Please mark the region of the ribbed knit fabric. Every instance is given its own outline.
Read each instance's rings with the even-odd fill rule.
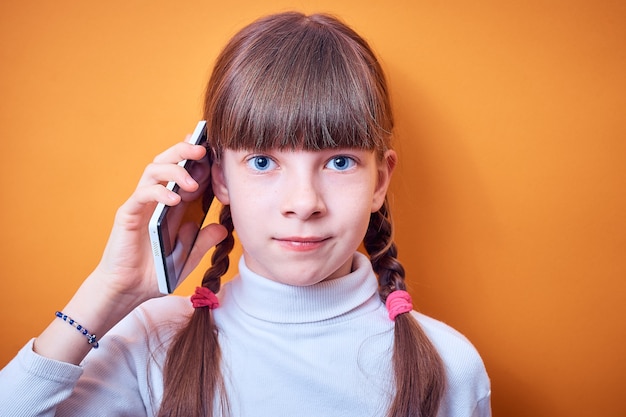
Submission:
[[[296,287],[277,283],[256,275],[240,262],[240,275],[225,285],[219,295],[221,306],[213,311],[219,329],[225,379],[233,417],[318,416],[364,417],[385,415],[393,390],[390,360],[393,336],[393,324],[377,294],[377,283],[367,257],[356,253],[352,273],[345,277],[306,287]],[[80,367],[48,360],[33,353],[31,341],[0,374],[0,409],[12,416],[54,415],[56,405],[67,397],[58,407],[59,416],[148,416],[156,414],[162,393],[162,376],[160,370],[170,338],[192,308],[187,298],[170,296],[143,304],[102,338],[100,348],[91,352]],[[482,417],[490,416],[490,393],[489,380],[481,360],[474,348],[461,334],[442,323],[418,313],[414,313],[442,356],[448,373],[448,388],[439,416]]]

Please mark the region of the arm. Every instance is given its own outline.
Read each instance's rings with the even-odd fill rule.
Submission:
[[[54,416],[56,406],[69,397],[76,382],[82,374],[82,368],[71,364],[51,360],[41,357],[33,352],[32,348],[33,340],[21,349],[17,355],[0,373],[0,408],[3,414],[14,416]]]
[[[204,147],[179,143],[161,154],[146,168],[133,194],[117,211],[110,237],[100,262],[84,282],[62,311],[100,338],[136,307],[146,300],[160,296],[156,281],[147,224],[157,202],[175,206],[181,198],[164,187],[168,181],[176,181],[184,191],[193,191],[199,186],[177,162],[183,159],[200,159],[206,151]],[[16,357],[0,374],[0,409],[4,409],[5,404],[19,402],[26,407],[36,404],[50,403],[50,413],[54,415],[54,405],[69,396],[81,373],[79,365],[92,348],[85,337],[61,319],[54,319],[24,355]],[[220,241],[226,234],[224,228],[218,225],[209,225],[201,231],[188,261],[194,268],[208,249]],[[32,372],[35,363],[47,369],[47,376]],[[13,381],[19,380],[25,384],[18,390]],[[98,349],[106,349],[105,345]]]
[[[150,243],[147,233],[147,224],[157,202],[173,205],[180,203],[180,196],[166,189],[164,183],[175,180],[183,190],[192,192],[199,186],[184,169],[176,164],[183,159],[200,159],[206,151],[204,147],[181,142],[158,156],[145,170],[134,193],[117,211],[112,231],[100,263],[84,282],[62,311],[100,338],[133,309],[146,300],[159,296],[155,275]],[[91,348],[85,337],[63,321],[58,319],[53,321],[35,341],[34,351],[43,356],[64,362],[79,364]],[[220,225],[210,225],[201,231],[189,261],[195,266],[210,247],[222,240],[226,233]]]
[[[491,408],[491,401],[490,403],[491,397],[489,393],[487,396],[483,398],[477,403],[473,413],[471,417],[492,417]]]

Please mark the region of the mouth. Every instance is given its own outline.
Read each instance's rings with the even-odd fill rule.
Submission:
[[[290,237],[277,237],[272,239],[279,243],[283,247],[290,250],[301,252],[313,250],[317,249],[324,245],[331,237],[301,237],[294,236]]]

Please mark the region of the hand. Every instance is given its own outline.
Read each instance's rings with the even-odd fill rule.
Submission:
[[[206,148],[202,146],[194,146],[185,142],[181,142],[159,155],[154,160],[145,170],[134,193],[117,211],[113,228],[105,251],[97,270],[105,279],[106,289],[112,296],[126,299],[133,304],[138,304],[147,299],[160,296],[157,288],[151,244],[148,235],[148,222],[158,202],[171,206],[181,203],[180,195],[169,190],[164,186],[170,181],[175,181],[180,187],[179,194],[189,194],[197,190],[199,186],[185,169],[176,164],[181,160],[186,159],[199,160],[205,155]],[[220,225],[212,224],[200,231],[185,268],[185,276],[193,270],[207,251],[226,236],[226,230]]]

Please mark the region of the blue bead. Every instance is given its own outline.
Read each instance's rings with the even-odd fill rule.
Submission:
[[[98,348],[99,344],[96,340],[96,335],[89,334],[88,330],[78,323],[73,319],[59,311],[55,311],[55,316],[67,322],[74,327],[81,333],[87,337],[88,344],[92,345],[93,348]]]

